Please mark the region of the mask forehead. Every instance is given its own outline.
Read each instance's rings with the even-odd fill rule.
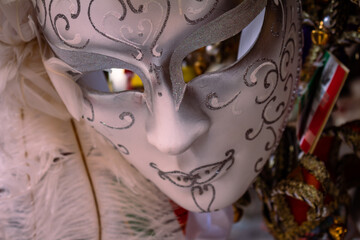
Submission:
[[[152,111],[153,98],[156,93],[156,84],[162,81],[158,77],[165,76],[166,84],[175,86],[174,93],[176,104],[180,103],[184,88],[182,76],[171,77],[172,83],[170,83],[169,69],[170,59],[177,47],[184,44],[184,39],[194,39],[192,35],[195,31],[197,42],[200,48],[210,43],[207,32],[198,30],[207,25],[234,8],[238,8],[239,4],[249,6],[252,1],[248,0],[243,1],[233,0],[222,1],[218,0],[174,0],[122,1],[110,0],[106,1],[94,0],[45,0],[36,2],[38,16],[47,39],[55,53],[63,60],[76,69],[84,73],[103,69],[118,68],[128,69],[139,75],[145,87],[145,96],[148,107]],[[226,35],[219,31],[220,22],[209,28],[217,29],[215,35],[224,36],[234,35],[241,30],[229,26],[228,34]],[[251,10],[248,14],[242,10],[238,15],[250,18],[239,25],[244,25],[257,15],[258,11]],[[181,59],[177,56],[173,68],[181,69]],[[154,69],[160,69],[156,66],[160,66],[165,75],[158,74]],[[265,6],[265,1],[257,1],[257,5]],[[190,41],[186,41],[185,46],[194,44]]]
[[[115,58],[134,65],[148,65],[151,61],[159,64],[165,61],[181,41],[192,32],[224,13],[238,4],[238,0],[225,1],[211,0],[198,1],[194,0],[152,0],[144,1],[136,0],[130,1],[70,0],[49,0],[45,1],[37,1],[38,17],[44,30],[45,36],[59,56],[63,56],[64,60],[71,63],[72,59],[65,52],[95,53]],[[93,65],[81,70],[92,71],[99,66]],[[77,61],[73,61],[75,66]]]

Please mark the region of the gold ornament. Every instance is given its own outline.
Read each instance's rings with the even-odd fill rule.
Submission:
[[[334,223],[332,225],[329,229],[329,232],[333,239],[336,240],[344,240],[347,232],[347,227],[346,229],[345,225],[342,220],[339,217],[334,219]]]
[[[233,222],[235,223],[240,221],[242,217],[244,212],[242,208],[239,208],[234,205],[233,206],[234,218]]]
[[[324,46],[328,44],[329,39],[329,35],[324,28],[323,23],[323,21],[321,21],[319,26],[318,29],[312,30],[311,35],[311,39],[313,43],[314,44],[320,46]]]
[[[232,205],[233,206],[234,218],[234,222],[236,222],[240,221],[242,217],[244,212],[242,208],[248,206],[251,202],[251,198],[249,193],[248,190],[245,194]]]

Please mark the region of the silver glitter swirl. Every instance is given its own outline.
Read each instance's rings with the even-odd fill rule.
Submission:
[[[293,91],[296,87],[295,79],[289,69],[294,66],[295,53],[297,52],[295,39],[300,36],[296,36],[296,23],[292,16],[293,12],[289,14],[287,12],[284,8],[283,2],[280,0],[273,2],[278,6],[280,5],[283,14],[282,27],[281,31],[285,33],[281,43],[279,67],[276,62],[270,59],[259,59],[249,66],[244,76],[244,82],[247,87],[253,87],[258,83],[258,79],[249,81],[249,73],[252,74],[256,66],[265,61],[271,62],[274,67],[268,71],[265,77],[264,84],[265,89],[270,88],[269,94],[265,97],[260,98],[257,96],[254,103],[264,106],[261,115],[261,122],[256,129],[252,128],[248,129],[245,134],[245,139],[251,141],[259,137],[264,130],[271,132],[271,140],[265,142],[265,151],[271,151],[276,147],[279,141],[278,137],[283,130],[283,127],[286,122],[285,120],[290,112],[294,97]],[[286,100],[279,99],[278,95],[274,95],[275,89],[278,88],[279,81],[283,83],[283,92],[289,92],[289,96]],[[259,157],[255,164],[254,169],[256,173],[260,172],[267,160],[263,157]],[[284,119],[278,132],[276,132],[273,126],[276,122],[280,121],[280,119]],[[272,81],[267,80],[271,73]],[[290,5],[290,11],[294,10]],[[299,55],[298,59],[302,59]],[[288,31],[285,30],[289,27]],[[289,90],[290,86],[292,89]]]
[[[135,118],[133,114],[129,112],[124,112],[119,115],[119,119],[123,121],[126,118],[124,117],[129,117],[131,118],[131,122],[127,125],[122,127],[119,127],[111,126],[102,121],[99,122],[106,127],[117,130],[122,130],[130,128],[135,122]]]
[[[92,19],[91,14],[91,12],[92,6],[95,0],[91,0],[89,4],[88,11],[88,18],[90,22],[90,23],[96,32],[97,32],[103,36],[115,42],[121,43],[133,48],[137,51],[137,54],[132,54],[132,55],[136,60],[141,61],[143,58],[143,53],[141,49],[137,46],[128,42],[121,40],[110,35],[102,31],[97,27],[96,26]],[[121,16],[121,17],[117,20],[122,21],[126,18],[127,13],[127,9],[125,4],[123,0],[119,0],[119,2],[121,5],[123,9],[123,12]],[[142,9],[142,7],[138,8],[141,9]],[[136,10],[135,13],[138,13]],[[132,3],[129,1],[128,1],[128,2]],[[130,8],[131,9],[134,7]]]
[[[234,97],[227,102],[219,106],[214,106],[212,102],[214,99],[218,99],[218,97],[217,93],[213,92],[207,95],[205,102],[205,105],[208,109],[213,110],[218,110],[222,109],[226,107],[236,100],[239,95],[240,95],[241,91],[239,91]]]
[[[233,166],[234,160],[234,152],[236,152],[232,149],[228,151],[224,154],[228,157],[223,161],[207,165],[202,166],[194,169],[188,173],[186,173],[179,171],[175,171],[165,172],[159,169],[155,163],[150,163],[150,166],[158,171],[158,175],[159,175],[161,179],[170,181],[173,184],[179,187],[189,188],[196,185],[200,185],[209,183],[215,178],[223,171],[227,171]]]
[[[255,100],[256,104],[262,104],[269,100],[269,99],[273,94],[278,84],[279,71],[276,63],[274,60],[267,58],[262,58],[257,60],[253,63],[248,66],[243,77],[244,82],[247,87],[252,87],[258,84],[259,80],[257,74],[259,72],[264,70],[268,70],[263,80],[263,85],[265,90],[267,90],[268,94],[264,96],[257,96]],[[269,81],[270,76],[274,76],[273,81],[273,82]],[[264,76],[262,73],[261,76]]]
[[[159,57],[162,55],[162,51],[161,49],[158,53],[157,51],[156,53],[157,43],[165,28],[169,18],[171,5],[169,0],[167,0],[167,9],[165,19],[163,22],[163,23],[159,32],[156,36],[151,46],[151,52],[154,57]]]

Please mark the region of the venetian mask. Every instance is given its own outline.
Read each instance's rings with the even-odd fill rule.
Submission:
[[[81,88],[82,100],[79,108],[84,119],[115,146],[129,162],[171,199],[188,210],[202,212],[212,211],[228,206],[242,196],[267,161],[279,141],[293,102],[299,73],[301,48],[300,6],[297,0],[146,0],[76,0],[44,0],[34,2],[44,35],[57,57],[74,69],[63,73],[70,76],[83,75],[72,91]],[[217,67],[209,67],[188,82],[184,82],[184,66],[189,55],[200,49],[214,49],[222,43],[234,38],[239,40],[238,49],[229,52],[235,54],[235,58],[229,62],[227,56]],[[124,69],[137,75],[144,85],[143,91],[130,90],[110,91],[102,86],[105,81],[103,71],[108,69]]]

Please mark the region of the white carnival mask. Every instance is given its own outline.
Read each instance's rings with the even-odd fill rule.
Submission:
[[[34,0],[40,25],[48,42],[58,57],[78,71],[88,73],[114,68],[128,69],[137,74],[144,84],[144,92],[135,91],[101,92],[92,90],[91,82],[84,76],[80,84],[83,94],[84,119],[115,146],[131,164],[170,198],[188,210],[204,212],[217,210],[233,203],[245,192],[277,146],[293,103],[299,74],[301,48],[300,3],[296,0],[129,0]],[[238,59],[219,70],[205,73],[185,83],[183,79],[182,64],[185,57],[196,49],[228,39],[241,33]],[[98,85],[103,79],[99,76]]]

